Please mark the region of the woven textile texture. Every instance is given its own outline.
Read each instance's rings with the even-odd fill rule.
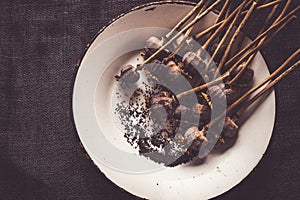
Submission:
[[[72,118],[71,101],[72,87],[76,73],[76,63],[87,44],[99,30],[103,26],[116,16],[134,7],[144,3],[153,2],[149,0],[110,0],[106,1],[86,0],[0,0],[0,159],[0,199],[9,200],[76,199],[92,200],[97,199],[132,199],[136,197],[120,189],[107,179],[86,157],[80,146],[76,130]],[[215,200],[234,199],[243,199],[247,200],[260,199],[300,199],[299,189],[300,177],[300,147],[300,69],[297,69],[276,86],[276,122],[272,138],[266,154],[252,173],[237,186]],[[295,50],[300,47],[300,24],[297,18],[266,47],[261,50],[272,72]],[[293,1],[292,7],[299,5],[299,1]],[[251,23],[261,23],[259,19]]]

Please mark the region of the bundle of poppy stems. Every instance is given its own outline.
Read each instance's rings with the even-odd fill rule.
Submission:
[[[300,6],[293,9],[289,8],[292,0],[273,0],[269,1],[257,0],[242,0],[237,3],[230,0],[200,0],[163,38],[151,37],[147,40],[142,54],[144,61],[137,66],[129,65],[125,66],[116,78],[121,84],[127,87],[137,83],[141,78],[141,71],[145,71],[151,79],[164,83],[155,86],[152,93],[145,100],[146,108],[152,108],[150,114],[154,122],[159,120],[160,108],[165,110],[167,114],[167,121],[157,133],[148,137],[142,137],[137,140],[140,153],[156,162],[172,167],[189,162],[198,157],[200,149],[214,145],[212,137],[208,137],[207,132],[221,127],[221,133],[213,135],[220,143],[225,143],[227,139],[236,137],[240,126],[239,119],[243,112],[258,99],[264,95],[276,84],[299,65],[299,58],[300,48],[296,51],[280,66],[276,70],[257,85],[253,86],[254,71],[249,67],[257,52],[269,42],[281,30],[295,18]],[[258,33],[254,39],[242,47],[246,28],[259,12],[268,13],[262,27],[257,27]],[[196,24],[208,14],[215,10],[217,6],[222,6],[213,25],[198,33],[191,35],[194,30]],[[179,77],[184,77],[192,87],[186,90],[178,89],[171,91],[162,85],[176,85]],[[226,102],[226,109],[212,118],[211,112],[218,107],[218,102]],[[188,103],[184,105],[180,103],[182,99],[189,99],[191,95],[196,96],[197,102],[192,105]],[[195,51],[191,41],[198,41],[202,47]],[[206,51],[210,55],[208,60],[204,55]]]

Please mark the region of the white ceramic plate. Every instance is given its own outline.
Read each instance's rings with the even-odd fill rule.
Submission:
[[[193,3],[183,2],[179,3],[161,2],[141,6],[118,18],[101,31],[89,47],[80,65],[74,86],[73,99],[73,113],[76,126],[81,142],[93,161],[106,176],[118,186],[135,195],[143,198],[152,199],[208,199],[220,195],[235,186],[251,172],[261,159],[271,138],[275,115],[275,96],[273,92],[266,98],[247,120],[240,129],[238,138],[233,146],[222,153],[212,152],[203,163],[198,165],[184,165],[171,168],[162,167],[136,154],[130,147],[124,138],[113,113],[113,93],[116,82],[114,77],[123,65],[130,63],[138,63],[138,51],[128,52],[128,51],[143,47],[146,39],[152,35],[161,36],[165,30],[160,28],[171,28],[186,13],[192,8]],[[259,52],[250,66],[255,70],[255,85],[270,73],[262,56]],[[208,27],[214,20],[216,15],[211,13],[198,24],[198,30]],[[145,171],[125,163],[133,163],[141,161],[145,162]]]

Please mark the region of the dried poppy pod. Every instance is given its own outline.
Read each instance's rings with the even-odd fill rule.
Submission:
[[[190,128],[191,125],[195,125],[195,126],[199,124],[199,117],[195,117],[193,114],[192,110],[186,106],[182,105],[179,105],[175,110],[173,116],[176,119],[178,126],[182,132],[183,132],[189,128]]]
[[[212,81],[213,79],[214,81],[214,76],[216,72],[217,69],[213,67],[210,68],[209,68],[205,71],[205,75],[203,76],[205,81],[208,82]]]
[[[197,127],[193,126],[191,127],[187,130],[186,131],[184,134],[184,137],[185,141],[187,144],[191,144],[197,137],[197,135],[198,131],[199,131]]]
[[[186,73],[186,77],[192,87],[196,87],[201,85],[205,83],[205,82],[204,78],[208,78],[204,75],[206,77],[201,77],[203,76],[201,75],[206,73],[203,73],[206,65],[205,64],[204,62],[196,53],[192,52],[187,52],[182,59],[183,63],[182,70]]]
[[[228,117],[226,117],[225,120],[223,130],[221,134],[222,137],[228,138],[232,138],[236,136],[238,132],[239,127],[238,126],[232,118]]]
[[[160,71],[164,68],[165,68],[165,64],[164,66],[163,64],[160,60],[156,59],[154,60],[150,63],[147,63],[144,67],[143,65],[143,69],[145,69],[150,72],[153,73],[158,73]]]
[[[161,127],[165,124],[167,117],[165,106],[161,104],[153,104],[150,109],[150,118],[153,122],[153,123],[157,124],[154,126],[159,127],[157,126]]]
[[[162,85],[168,85],[168,83],[174,83],[181,75],[182,70],[181,69],[174,61],[169,61],[166,65],[164,64],[160,61],[156,59],[152,62],[144,66],[144,70],[145,69],[147,73],[147,77],[151,80],[151,78],[162,83]]]
[[[232,104],[236,99],[238,99],[241,94],[239,91],[240,90],[235,90],[231,88],[226,88],[228,89],[225,89],[226,98],[227,102],[228,105]]]
[[[155,50],[160,49],[158,48],[162,47],[163,43],[163,41],[162,41],[158,38],[153,36],[149,38],[146,42],[145,49],[150,51],[154,49]]]
[[[163,106],[168,108],[172,108],[172,105],[173,99],[169,97],[161,96],[156,96],[152,98],[151,98],[150,102],[151,106],[155,104],[159,104],[163,105]]]
[[[169,92],[164,90],[160,90],[152,95],[154,96],[152,97],[169,97]]]
[[[205,136],[205,133],[201,131],[199,131],[197,127],[193,126],[194,127],[191,127],[185,132],[184,137],[184,143],[189,146],[186,146],[183,154],[176,160],[167,166],[172,167],[187,163],[194,159],[194,158],[198,156],[201,147],[206,141],[207,143],[207,140]]]
[[[152,36],[147,40],[145,44],[144,51],[142,54],[145,60],[146,59],[148,58],[153,54],[159,49],[163,46],[164,42],[163,38],[161,41],[159,38]],[[160,52],[158,56],[156,56],[157,59],[161,60],[166,57],[169,53],[169,51],[168,50],[164,50]]]
[[[137,71],[135,67],[131,65],[129,65],[125,66],[125,67],[121,69],[120,75],[117,75],[114,77],[118,80],[116,81],[120,81],[125,84],[128,85],[136,83],[139,79],[140,78],[140,74]]]
[[[203,141],[207,141],[207,137],[206,139],[205,134],[203,131],[199,131],[199,129],[195,126],[190,127],[186,132],[185,131],[184,137],[186,141],[187,144],[191,144],[194,140],[199,139]]]
[[[230,85],[226,84],[225,89],[226,87],[225,92],[227,99],[227,104],[231,104],[232,103],[240,97],[246,92],[249,90],[250,85],[246,84],[236,83],[234,83]]]
[[[170,61],[166,64],[168,65],[163,64],[160,60],[156,59],[155,60],[148,64],[144,66],[144,68],[147,72],[147,76],[151,79],[152,78],[157,80],[155,81],[160,81],[164,84],[166,84],[166,82],[175,81],[180,75],[182,70],[178,67],[174,61]]]
[[[237,83],[246,84],[250,84],[248,83],[252,82],[254,75],[254,71],[252,69],[246,68],[245,67],[245,63],[241,64],[236,68],[236,69],[232,71],[232,75],[230,76],[234,77],[244,68],[246,69],[242,72],[242,74],[241,75],[237,81]]]
[[[247,91],[248,91],[249,87],[249,85],[247,84],[234,84],[230,85],[226,84],[226,88],[224,92],[225,92],[227,100],[227,104],[229,105],[231,104],[240,97]]]
[[[206,67],[206,66],[202,59],[196,53],[192,52],[187,52],[184,56],[182,60],[184,64],[183,69],[185,71],[191,75],[192,77],[194,74],[198,74],[202,72]]]
[[[190,109],[187,107],[183,105],[178,105],[180,106],[177,106],[174,112],[174,117],[178,119],[185,118],[185,116],[189,116],[191,113]]]
[[[212,86],[209,89],[209,93],[210,99],[215,99],[219,101],[214,101],[214,103],[221,102],[225,102],[226,100],[226,95],[224,91],[220,86],[216,85]]]
[[[193,140],[191,145],[190,145],[186,151],[184,151],[183,155],[182,155],[173,162],[167,165],[169,167],[173,167],[190,162],[191,161],[198,156],[200,149],[203,143],[203,141],[199,139],[194,139],[196,140]]]
[[[190,52],[195,50],[196,47],[195,46],[193,41],[195,40],[191,37],[188,37],[188,38],[182,41],[182,38],[179,38],[182,43],[182,47],[180,49],[177,54],[178,57],[182,57],[179,55],[183,55],[187,52]],[[177,44],[177,46],[175,46],[175,50],[176,48],[177,47],[181,44]]]
[[[173,61],[172,60],[168,62],[166,66],[168,67],[168,74],[169,76],[167,77],[172,79],[170,80],[175,80],[179,77],[181,76],[181,72],[182,72],[181,68]]]
[[[159,107],[161,106],[165,109],[167,113],[168,118],[172,116],[174,111],[177,106],[177,102],[171,97],[170,96],[169,92],[161,90],[156,93],[151,95],[146,101],[146,104],[147,108],[152,108],[162,109]],[[156,105],[160,105],[160,106],[156,106]]]
[[[166,65],[162,63],[162,62],[158,60],[153,60],[155,61],[146,65],[145,66],[146,74],[149,81],[150,82],[157,82],[162,85],[169,86],[173,92],[178,93],[182,91],[187,86],[183,86],[183,81],[186,81],[184,72],[182,70],[177,64],[176,62],[172,60],[168,61]]]
[[[209,107],[205,105],[198,103],[197,104],[196,103],[192,109],[193,115],[198,116],[200,116],[200,120],[209,120],[211,116],[211,111]]]

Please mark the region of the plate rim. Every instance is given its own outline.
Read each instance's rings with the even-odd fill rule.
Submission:
[[[134,11],[140,10],[147,7],[158,5],[171,4],[175,4],[193,6],[197,4],[195,2],[187,1],[181,1],[164,0],[162,1],[157,1],[143,4],[135,7],[127,11],[122,13],[116,17],[111,20],[106,24],[94,35],[90,41],[84,48],[82,52],[79,57],[75,66],[75,71],[73,75],[73,81],[71,87],[71,119],[75,128],[76,134],[79,141],[79,145],[85,155],[92,163],[98,170],[100,172],[106,177],[110,180],[110,182],[117,186],[121,191],[125,191],[131,195],[135,197],[142,198],[124,189],[113,181],[109,179],[105,173],[101,171],[101,169],[89,155],[86,149],[82,143],[80,139],[79,133],[78,133],[74,117],[74,92],[76,79],[78,75],[78,71],[86,55],[89,51],[91,46],[95,41],[99,35],[105,31],[109,26],[126,15]],[[277,109],[277,103],[276,92],[277,91],[273,90],[274,94],[274,108],[275,110],[271,135],[265,150],[264,151],[257,163],[251,171],[237,183],[229,188],[228,190],[216,195],[211,197],[212,198],[219,196],[228,192],[233,188],[240,184],[244,180],[248,177],[259,164],[263,158],[264,155],[267,151],[271,141],[273,134],[276,120],[277,116],[276,107]],[[261,51],[259,52],[263,59],[269,72],[270,72],[268,62],[265,57]],[[250,38],[248,34],[244,34]],[[214,11],[212,12],[219,13]]]

